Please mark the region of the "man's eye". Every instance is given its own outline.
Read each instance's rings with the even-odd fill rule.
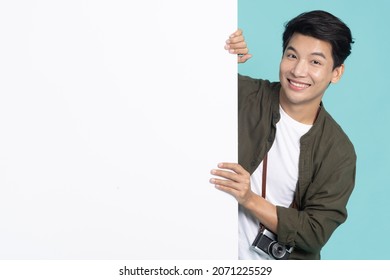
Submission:
[[[311,62],[315,65],[321,65],[321,62],[317,61],[318,60],[314,60]]]
[[[290,58],[294,59],[297,57],[293,54],[287,54],[287,57]]]

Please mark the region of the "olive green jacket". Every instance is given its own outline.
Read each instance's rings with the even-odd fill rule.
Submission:
[[[293,203],[294,207],[289,208],[277,206],[278,223],[277,234],[279,242],[294,247],[290,259],[320,259],[320,251],[336,228],[346,220],[347,216],[346,206],[354,186],[356,167],[356,156],[353,145],[340,127],[327,112],[321,104],[321,108],[313,127],[300,139],[299,174]],[[238,142],[239,162],[250,174],[254,172],[272,145],[275,138],[276,124],[280,120],[279,105],[279,98],[280,84],[239,75],[238,86]]]

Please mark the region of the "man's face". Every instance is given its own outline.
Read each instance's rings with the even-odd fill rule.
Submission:
[[[297,33],[295,33],[289,42],[283,55],[280,65],[280,71],[279,75],[282,88],[281,91],[281,104],[292,108],[293,107],[302,109],[311,108],[311,109],[318,108],[323,95],[330,82],[335,83],[340,79],[344,69],[344,65],[333,69],[333,65],[332,48],[330,43],[308,36]]]

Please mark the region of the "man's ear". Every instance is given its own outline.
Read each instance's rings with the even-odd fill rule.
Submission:
[[[331,83],[337,83],[341,78],[344,72],[345,67],[344,64],[339,65],[341,66],[336,67],[333,71],[333,75],[331,81]]]

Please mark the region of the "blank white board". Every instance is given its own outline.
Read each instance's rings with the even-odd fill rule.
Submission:
[[[236,105],[236,61],[223,48],[225,39],[236,29],[236,1],[177,0],[119,1],[97,0],[37,1],[18,0],[0,3],[0,259],[235,259],[237,250],[237,207],[233,198],[216,190],[209,182],[210,171],[220,161],[236,161],[237,148]]]

